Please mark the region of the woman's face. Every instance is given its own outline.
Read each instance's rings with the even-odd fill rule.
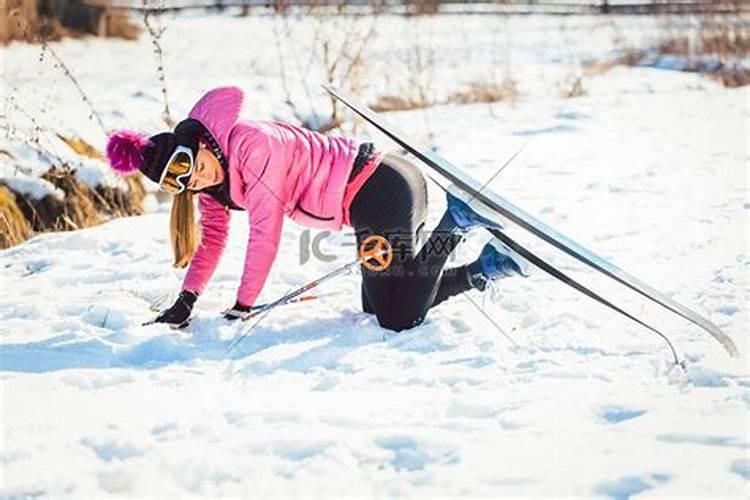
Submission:
[[[195,169],[190,178],[188,185],[188,189],[196,191],[209,187],[220,184],[224,181],[224,172],[218,160],[208,148],[201,144],[195,159]]]

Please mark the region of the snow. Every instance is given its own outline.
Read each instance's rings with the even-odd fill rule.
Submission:
[[[3,182],[7,184],[14,192],[19,193],[36,200],[40,200],[47,196],[51,196],[62,202],[64,198],[64,192],[57,188],[51,183],[43,179],[26,176],[16,177],[3,178]]]
[[[248,230],[244,215],[234,214],[227,251],[187,330],[174,331],[162,325],[140,326],[155,314],[148,307],[174,299],[183,273],[171,268],[167,213],[162,206],[147,215],[121,219],[80,231],[42,235],[0,253],[0,317],[2,416],[0,487],[3,496],[99,498],[117,494],[132,497],[495,497],[506,496],[587,497],[676,496],[745,498],[749,482],[748,266],[748,91],[727,89],[697,75],[647,68],[619,68],[584,80],[586,96],[562,100],[553,89],[569,66],[548,29],[560,20],[532,16],[504,20],[519,33],[510,52],[524,93],[517,103],[442,106],[388,114],[389,120],[420,138],[483,182],[522,147],[522,152],[489,186],[500,194],[717,323],[739,346],[742,356],[731,360],[705,332],[589,271],[520,231],[512,233],[561,267],[667,332],[686,360],[686,372],[674,366],[662,340],[537,271],[528,279],[503,279],[496,299],[471,291],[432,310],[423,326],[398,334],[383,329],[359,307],[359,276],[347,275],[320,289],[337,295],[278,309],[268,316],[229,354],[226,346],[252,325],[227,323],[219,312],[234,303]],[[214,84],[239,83],[250,92],[249,109],[267,118],[282,100],[271,53],[210,56],[230,33],[273,43],[268,18],[187,17],[169,18],[167,64],[175,114],[185,113],[199,93]],[[116,122],[158,131],[159,95],[146,41],[66,40],[54,46],[65,56],[82,56],[79,77]],[[287,221],[277,262],[259,300],[264,303],[353,259],[350,232],[331,235],[323,244],[336,261],[302,260],[302,241],[316,234]],[[2,55],[23,99],[29,81],[48,82],[38,102],[55,102],[66,125],[89,138],[80,102],[52,77],[22,68],[38,48],[13,43]],[[451,49],[437,72],[451,73],[462,42],[447,20],[416,23]],[[467,57],[466,72],[480,74],[493,44],[484,45],[492,19],[461,17],[474,25],[478,49]],[[477,230],[458,248],[452,265],[473,260],[489,236]],[[445,206],[439,190],[430,187],[430,223],[436,222]],[[205,65],[204,71],[181,76],[177,60],[187,57]],[[607,53],[606,37],[594,28],[586,51]],[[599,18],[565,19],[565,24],[585,31]],[[200,29],[206,42],[188,52],[189,35]],[[138,60],[128,79],[110,69]],[[387,30],[408,26],[397,18],[384,18]],[[437,92],[448,95],[454,82],[442,78]],[[371,130],[359,129],[383,147],[388,144]],[[364,94],[384,88],[376,79]]]
[[[52,193],[61,200],[66,196],[62,190],[54,190],[52,184],[39,177],[53,167],[67,167],[73,169],[77,178],[93,190],[99,187],[117,187],[126,189],[126,184],[104,162],[75,154],[69,146],[51,132],[24,135],[17,129],[0,138],[0,151],[5,152],[7,160],[0,163],[0,179],[4,180],[17,191],[38,199]]]

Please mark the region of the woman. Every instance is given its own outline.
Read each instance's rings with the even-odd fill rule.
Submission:
[[[278,250],[284,216],[309,227],[336,231],[347,225],[355,230],[358,246],[370,235],[384,236],[393,248],[393,260],[388,269],[378,272],[362,266],[362,310],[376,315],[380,326],[398,331],[420,324],[431,307],[456,294],[475,288],[483,291],[488,281],[503,276],[525,273],[522,259],[495,241],[486,245],[476,262],[456,268],[442,269],[452,251],[470,227],[496,224],[449,194],[447,210],[418,253],[414,254],[428,214],[426,181],[416,167],[401,157],[377,153],[371,143],[360,143],[345,137],[327,136],[282,122],[252,121],[239,119],[244,94],[236,87],[222,87],[207,92],[175,130],[147,138],[126,130],[111,135],[106,150],[113,168],[122,174],[139,170],[163,189],[175,194],[171,214],[170,230],[176,268],[189,266],[177,302],[158,316],[156,321],[180,326],[189,319],[193,305],[207,285],[225,248],[231,210],[247,211],[250,227],[244,269],[234,307],[225,312],[226,319],[236,319],[249,311],[261,291]],[[200,215],[200,237],[194,220],[193,198],[197,192]]]

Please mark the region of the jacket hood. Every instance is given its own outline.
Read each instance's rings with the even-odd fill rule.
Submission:
[[[211,134],[225,154],[229,151],[228,147],[230,134],[239,117],[244,99],[244,92],[237,87],[230,86],[212,89],[202,96],[189,113],[188,117],[199,121]]]

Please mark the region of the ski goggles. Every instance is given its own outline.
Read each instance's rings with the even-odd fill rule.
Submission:
[[[187,189],[187,183],[194,169],[194,157],[191,149],[181,145],[176,147],[169,159],[161,175],[159,183],[159,188],[172,194],[178,194]]]

